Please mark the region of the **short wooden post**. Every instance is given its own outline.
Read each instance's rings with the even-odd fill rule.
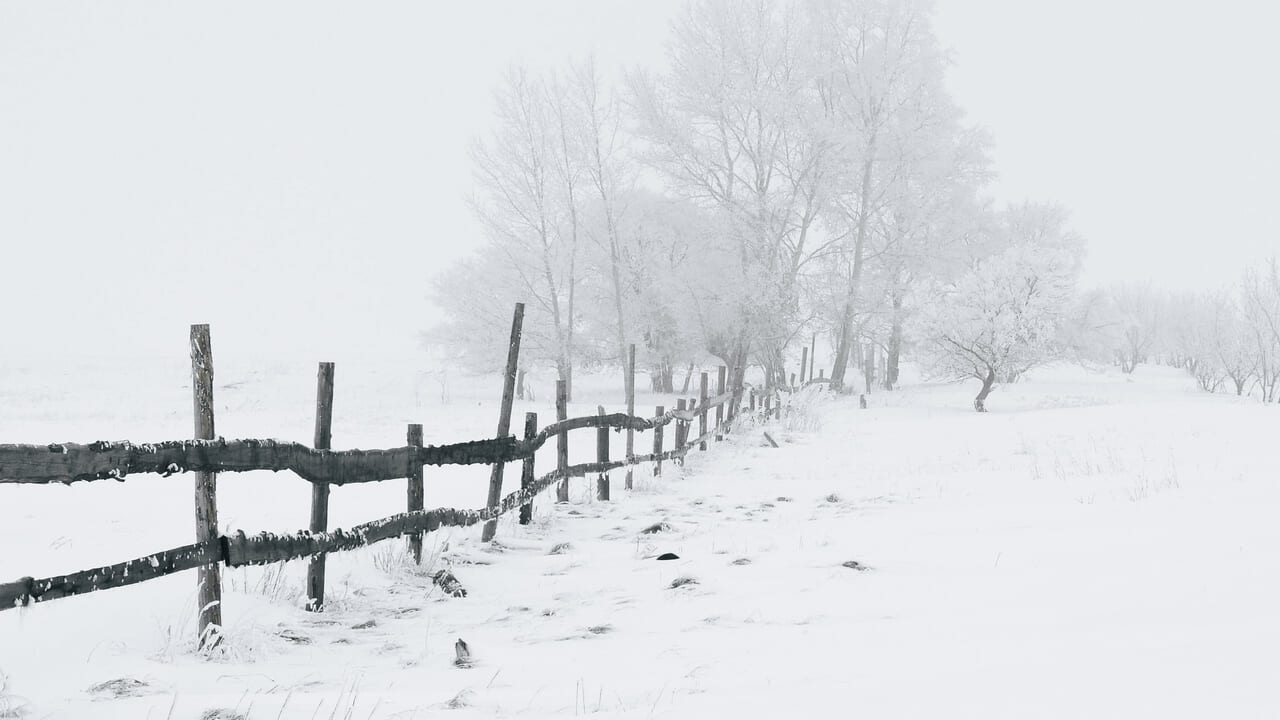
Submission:
[[[508,356],[504,374],[504,381],[499,420],[496,435],[499,439],[509,437],[511,414],[517,374],[523,315],[525,307],[523,303],[516,303],[512,323]],[[487,508],[498,508],[501,501],[504,463],[493,464],[487,498]],[[496,533],[497,518],[485,522],[482,531],[482,542],[490,542]]]
[[[802,386],[806,379],[806,371],[808,367],[809,347],[802,347],[802,354],[800,366],[800,382]]]
[[[535,481],[535,453],[531,453],[522,463],[521,487],[522,491],[528,491]],[[531,443],[537,436],[537,414],[533,412],[527,412],[525,416],[524,437],[525,443]],[[522,504],[519,513],[519,524],[524,525],[530,524],[532,519],[532,497],[527,502]]]
[[[771,394],[766,394],[763,399],[763,414],[766,421],[768,420],[771,415],[772,410],[771,407]]]
[[[215,436],[213,386],[213,366],[209,324],[199,324],[190,326],[190,340],[193,386],[194,430],[195,440],[213,440]],[[220,568],[218,563],[198,567],[198,648],[214,648],[221,640],[222,626]],[[218,537],[216,492],[216,473],[199,471],[194,474],[196,542],[212,542]]]
[[[557,487],[557,502],[569,502],[569,480],[567,476],[568,460],[568,432],[563,430],[557,434],[557,471],[564,476]],[[567,385],[565,380],[556,380],[556,406],[557,422],[564,422],[567,418]]]
[[[699,418],[699,437],[701,438],[705,436],[707,432],[707,414],[708,388],[708,373],[702,372],[700,378],[700,398],[698,402],[698,407],[700,411]],[[699,443],[699,451],[705,451],[707,446],[705,440]]]
[[[626,384],[626,412],[629,417],[634,417],[635,413],[635,345],[630,343],[628,351],[627,365],[628,380]],[[630,426],[626,430],[624,459],[629,463],[634,453],[634,430]],[[628,465],[625,477],[624,488],[630,491],[633,487],[633,467]]]
[[[603,406],[598,406],[598,416],[602,420],[597,432],[597,463],[609,463],[609,428],[602,423],[605,413]],[[597,480],[597,501],[610,501],[610,484],[608,472],[602,469]]]
[[[653,429],[653,452],[655,456],[655,463],[653,473],[656,476],[660,476],[662,467],[662,458],[664,439],[664,426],[657,423]],[[660,405],[655,407],[655,421],[660,423],[665,411],[665,407]]]
[[[716,407],[716,422],[715,427],[716,431],[715,440],[719,441],[723,440],[723,436],[721,432],[724,419],[724,413],[725,401],[720,401]],[[719,366],[717,373],[717,386],[716,395],[720,396],[725,393],[726,385],[726,366]]]
[[[796,389],[796,375],[793,371],[790,376],[790,383],[792,390]]]
[[[825,379],[825,369],[820,369],[819,372],[819,379]]]
[[[313,441],[313,448],[320,450],[331,449],[332,410],[334,383],[334,364],[330,362],[319,363],[317,379],[316,414]],[[313,556],[309,562],[306,587],[308,595],[307,610],[318,613],[323,609],[326,560],[325,554],[321,553]],[[309,530],[313,533],[326,532],[330,490],[328,482],[316,481],[312,483],[312,501]]]
[[[407,503],[408,512],[422,511],[424,507],[423,464],[415,458],[411,462],[408,472]],[[420,566],[422,558],[423,533],[419,532],[409,535],[409,547],[415,564]],[[410,447],[421,448],[423,444],[423,428],[421,424],[409,424],[407,428],[407,443]]]

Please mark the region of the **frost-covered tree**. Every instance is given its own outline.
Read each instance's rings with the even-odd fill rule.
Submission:
[[[1059,330],[1070,305],[1079,268],[1079,244],[1043,215],[1032,225],[1030,221],[1036,214],[1025,208],[1009,217],[1009,227],[1018,242],[996,255],[975,259],[970,270],[951,283],[941,284],[933,290],[934,300],[921,308],[913,323],[917,355],[926,371],[933,376],[956,379],[973,378],[982,383],[974,402],[975,411],[984,412],[986,399],[999,379],[1015,377],[1060,355]]]
[[[1256,381],[1260,396],[1263,402],[1280,400],[1278,393],[1280,386],[1280,268],[1274,258],[1260,269],[1251,268],[1247,270],[1241,283],[1241,301],[1242,321],[1256,358]]]
[[[1138,364],[1146,362],[1150,354],[1156,349],[1162,328],[1165,311],[1163,299],[1149,284],[1124,283],[1111,288],[1110,297],[1121,327],[1121,337],[1115,353],[1122,371],[1127,374],[1134,372]]]

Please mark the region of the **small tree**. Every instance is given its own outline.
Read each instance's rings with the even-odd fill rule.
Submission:
[[[1057,356],[1057,331],[1071,302],[1077,262],[1069,249],[1044,247],[1025,242],[976,263],[973,269],[948,286],[939,288],[936,301],[921,308],[914,325],[922,365],[932,376],[956,379],[975,378],[983,384],[973,403],[976,411],[985,412],[985,401],[1000,377],[1015,377]]]

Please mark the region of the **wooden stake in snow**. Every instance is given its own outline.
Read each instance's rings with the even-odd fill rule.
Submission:
[[[683,450],[686,441],[687,431],[687,425],[686,421],[677,419],[675,425],[674,449],[679,450]],[[687,403],[685,399],[677,399],[677,411],[685,411],[687,408]]]
[[[318,369],[317,382],[316,415],[313,447],[318,450],[331,449],[332,408],[334,384],[334,364],[330,362],[321,362]],[[307,573],[308,610],[318,612],[323,609],[326,560],[324,553],[311,557]],[[328,482],[318,481],[312,483],[312,501],[309,530],[314,533],[326,532],[330,489]]]
[[[568,463],[568,433],[566,429],[557,434],[557,472],[563,474],[567,473]],[[556,380],[556,404],[557,422],[564,422],[567,418],[567,383],[563,380]],[[557,503],[569,501],[569,481],[566,474],[557,487]]]
[[[809,348],[807,347],[802,347],[802,354],[800,366],[800,383],[803,385],[806,379],[806,372],[808,368]]]
[[[407,500],[406,509],[411,512],[424,510],[423,464],[413,459],[408,469]],[[416,565],[421,565],[423,541],[423,534],[419,532],[409,535],[409,549]],[[407,428],[407,444],[412,447],[421,447],[423,443],[423,426],[419,424],[409,424]]]
[[[609,463],[609,428],[602,423],[597,430],[597,462],[602,463]],[[597,501],[610,501],[610,482],[607,470],[601,472],[597,480]],[[598,406],[598,413],[601,418],[605,415],[604,406]]]
[[[653,430],[653,452],[655,456],[655,463],[653,473],[656,477],[661,475],[662,463],[661,456],[663,452],[664,436],[664,425],[657,425]],[[655,417],[660,418],[665,414],[665,407],[660,405],[655,407]]]
[[[630,343],[628,351],[627,366],[628,380],[626,390],[626,411],[628,416],[635,416],[635,345]],[[626,430],[625,449],[625,457],[629,462],[634,452],[634,430],[628,426]],[[625,477],[625,489],[629,490],[633,488],[633,470],[629,465]]]
[[[213,388],[213,367],[209,324],[191,325],[190,336],[193,388],[195,439],[212,440],[215,436]],[[198,645],[201,649],[214,647],[220,642],[222,629],[220,571],[219,564],[209,564],[198,568]],[[197,543],[214,540],[217,536],[216,474],[211,472],[195,472],[195,511]]]
[[[504,374],[504,384],[496,438],[509,437],[510,423],[518,365],[519,349],[521,338],[523,316],[525,307],[523,303],[516,303],[513,318],[509,346],[509,351]],[[497,508],[501,500],[504,463],[495,463],[492,469],[487,499],[487,508]],[[490,542],[496,533],[497,519],[486,521],[482,531],[482,542]]]
[[[533,484],[535,480],[535,453],[532,453],[522,462],[521,489],[527,491]],[[529,443],[533,442],[537,435],[537,413],[527,412],[525,416],[524,435],[524,440]],[[519,513],[519,524],[524,525],[530,524],[532,519],[532,499],[528,503],[521,505]]]
[[[700,411],[699,418],[699,438],[704,437],[707,432],[707,418],[708,384],[708,373],[702,372],[700,378],[700,397],[698,401],[698,407]],[[705,451],[707,446],[705,440],[699,443],[699,451]]]
[[[722,402],[716,406],[716,441],[722,441],[724,436],[720,433],[724,419],[724,404]],[[718,371],[716,396],[720,396],[725,393],[726,385],[726,366],[719,366]]]

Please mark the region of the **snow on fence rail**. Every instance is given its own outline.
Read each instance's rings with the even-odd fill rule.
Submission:
[[[522,525],[530,522],[533,498],[558,483],[557,501],[568,501],[568,478],[597,474],[597,499],[609,500],[610,470],[651,462],[659,475],[662,461],[682,459],[691,449],[727,433],[744,400],[742,387],[725,390],[725,368],[720,368],[716,396],[708,396],[707,374],[702,372],[699,398],[669,411],[659,405],[651,418],[619,413],[566,418],[567,396],[563,382],[557,382],[557,422],[538,429],[536,413],[526,414],[523,438],[502,437],[443,445],[421,445],[422,425],[409,425],[407,446],[381,450],[327,450],[332,407],[333,365],[320,363],[315,449],[297,443],[255,439],[198,439],[136,444],[127,441],[38,445],[0,445],[0,485],[64,483],[110,479],[123,481],[131,475],[196,473],[197,542],[117,564],[46,578],[27,577],[0,585],[0,611],[53,599],[131,585],[189,569],[200,569],[199,641],[202,647],[219,641],[221,592],[219,566],[236,567],[312,557],[307,586],[310,610],[323,608],[324,554],[346,551],[407,534],[416,561],[420,562],[422,534],[444,527],[464,527],[492,521],[518,507]],[[314,486],[311,530],[290,534],[216,534],[215,473],[287,469]],[[408,511],[346,529],[327,530],[328,485],[409,479]],[[487,507],[478,510],[422,509],[422,467],[463,464],[491,464],[495,469]],[[197,435],[212,434],[212,360],[207,325],[192,326],[193,391]],[[509,419],[524,306],[517,304],[506,371],[500,429]],[[569,430],[597,428],[597,462],[568,465]],[[557,439],[557,469],[534,478],[534,454],[553,437]],[[501,497],[501,466],[512,461],[523,461],[520,489]],[[608,429],[628,433],[624,459],[610,460]],[[653,453],[633,454],[633,432],[653,430]],[[629,356],[629,408],[634,408],[634,350]],[[664,426],[675,423],[673,448],[664,450]],[[765,396],[760,410],[767,416],[782,409]],[[716,410],[715,426],[707,428],[708,412]],[[688,438],[694,419],[699,423],[697,437]],[[749,393],[750,411],[756,412],[756,396]]]

